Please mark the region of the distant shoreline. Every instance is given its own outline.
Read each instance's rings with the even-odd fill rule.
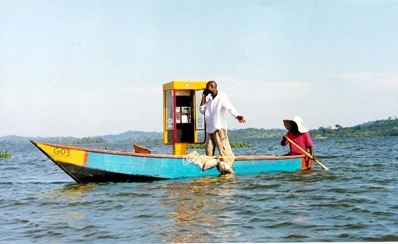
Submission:
[[[79,137],[36,137],[36,138],[12,135],[0,137],[0,144],[18,144],[29,143],[30,139],[65,144],[90,144],[123,143],[135,142],[138,143],[159,143],[161,144],[163,140],[163,132],[128,131],[120,134],[77,138]],[[321,139],[347,137],[363,137],[386,136],[398,136],[398,118],[388,118],[390,119],[382,120],[372,121],[350,127],[343,127],[337,124],[336,124],[335,128],[327,127],[321,127],[315,130],[310,130],[311,136],[316,139]],[[283,129],[268,129],[248,128],[246,129],[239,129],[229,130],[230,140],[235,141],[280,138],[287,132]]]

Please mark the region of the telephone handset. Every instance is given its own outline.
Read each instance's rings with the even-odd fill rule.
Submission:
[[[178,124],[182,123],[181,124],[191,123],[191,107],[185,106],[181,106],[183,107],[176,107],[176,123]]]

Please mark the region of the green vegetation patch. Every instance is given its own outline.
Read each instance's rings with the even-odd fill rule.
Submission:
[[[315,137],[360,137],[383,136],[398,136],[398,118],[390,118],[386,120],[382,120],[372,121],[351,127],[344,127],[338,124],[335,125],[336,128],[334,129],[330,127],[326,128],[321,126],[319,129],[310,131],[311,135]]]
[[[4,158],[5,159],[10,158],[13,156],[6,151],[1,151],[0,154],[0,158]]]
[[[232,142],[230,144],[232,149],[233,148],[249,148],[250,146],[249,144],[242,142]],[[204,149],[206,146],[206,144],[188,144],[187,148],[190,149]]]

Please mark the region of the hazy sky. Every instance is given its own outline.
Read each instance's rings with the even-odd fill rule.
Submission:
[[[283,0],[179,0],[138,1],[60,0],[0,0],[0,135],[45,136],[91,136],[120,133],[129,130],[162,131],[162,85],[173,80],[217,80],[219,89],[225,91],[238,111],[245,116],[247,122],[244,126],[231,118],[228,123],[230,129],[245,128],[283,128],[282,120],[297,115],[302,117],[304,125],[312,129],[336,125],[351,126],[364,122],[398,116],[398,1],[368,0],[321,0],[317,1]]]

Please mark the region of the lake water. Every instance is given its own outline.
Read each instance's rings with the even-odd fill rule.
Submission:
[[[140,183],[77,184],[32,145],[2,146],[1,151],[6,150],[14,156],[10,159],[0,159],[0,184],[1,188],[0,211],[0,243],[16,243],[37,242],[41,243],[112,242],[118,243],[133,242],[307,242],[398,241],[398,137],[373,137],[369,138],[347,138],[314,140],[318,159],[331,169],[327,172],[315,164],[312,173],[284,173],[243,176],[226,176]],[[248,141],[250,148],[234,150],[236,154],[263,154],[280,155],[288,150],[279,146],[279,139],[278,140]],[[145,145],[154,151],[167,153],[171,151],[170,147]],[[106,146],[123,149],[131,149],[131,144]]]

